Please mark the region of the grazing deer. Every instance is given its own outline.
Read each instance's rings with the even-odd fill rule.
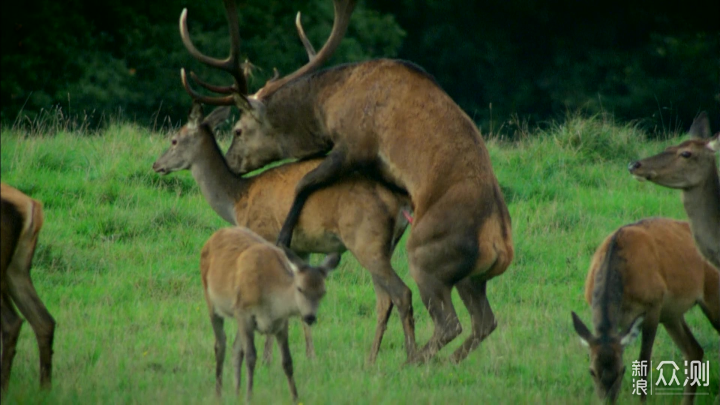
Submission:
[[[283,369],[286,375],[293,400],[297,400],[297,391],[293,375],[293,367],[288,341],[288,318],[299,315],[306,324],[313,324],[316,320],[318,305],[325,293],[325,278],[337,265],[340,259],[338,254],[330,254],[318,268],[308,265],[288,250],[281,250],[246,228],[235,227],[222,229],[213,234],[202,249],[200,263],[203,288],[215,337],[216,377],[216,394],[222,395],[222,375],[226,344],[224,328],[224,318],[234,318],[238,325],[237,337],[233,346],[233,362],[235,369],[235,391],[239,394],[241,370],[243,359],[247,359],[247,401],[251,400],[256,354],[254,343],[254,333],[273,334],[279,342]]]
[[[349,249],[357,259],[372,275],[377,301],[377,328],[369,360],[375,362],[393,305],[397,306],[403,324],[407,354],[411,356],[415,349],[414,322],[410,290],[393,270],[390,258],[408,223],[400,212],[410,206],[407,197],[391,191],[377,183],[355,176],[317,192],[310,198],[298,224],[291,248],[306,260],[310,253],[342,253]],[[218,108],[207,117],[203,116],[201,104],[194,102],[187,122],[172,138],[170,148],[152,165],[155,171],[165,174],[180,170],[189,169],[199,185],[205,198],[214,210],[229,223],[246,227],[267,240],[275,240],[293,199],[295,184],[307,173],[319,165],[320,159],[287,164],[244,179],[232,173],[221,153],[213,134],[213,128],[229,116],[229,107]],[[306,349],[310,358],[314,352],[309,328],[305,327]],[[270,361],[272,340],[269,336],[265,349],[265,360]]]
[[[720,271],[720,182],[716,156],[716,152],[720,150],[720,134],[716,134],[713,138],[709,138],[710,132],[707,114],[703,111],[693,122],[689,132],[693,139],[685,141],[678,145],[669,147],[660,154],[634,162],[629,165],[629,172],[640,181],[648,180],[662,186],[682,190],[682,200],[689,219],[694,238],[698,248],[704,257]]]
[[[704,352],[684,320],[684,314],[698,303],[715,329],[720,333],[720,276],[695,248],[688,223],[664,218],[651,218],[619,228],[605,239],[593,256],[585,285],[585,298],[592,308],[595,336],[573,311],[572,317],[575,330],[590,351],[590,371],[598,396],[615,403],[625,369],[622,360],[623,349],[642,331],[642,342],[639,361],[646,361],[649,368],[658,322],[662,324],[687,361],[702,360]],[[685,387],[685,402],[692,402],[696,386],[690,384]]]
[[[36,292],[30,276],[30,268],[39,233],[43,224],[43,213],[41,203],[29,197],[16,189],[0,182],[1,211],[0,244],[1,279],[0,288],[1,300],[0,304],[1,312],[0,324],[2,332],[1,389],[4,393],[8,387],[12,364],[16,351],[16,346],[22,324],[22,320],[15,311],[14,306],[23,314],[33,328],[37,339],[40,355],[40,385],[45,388],[51,388],[52,348],[54,334],[55,322]]]
[[[295,24],[311,61],[293,73],[282,78],[275,77],[253,95],[248,95],[248,86],[239,57],[240,41],[235,0],[224,0],[232,39],[229,59],[219,60],[201,54],[191,42],[187,27],[187,9],[180,16],[181,37],[190,54],[207,65],[227,71],[234,77],[234,84],[226,87],[211,85],[192,76],[196,83],[223,96],[215,97],[194,94],[203,102],[216,105],[237,105],[242,111],[227,158],[232,169],[242,174],[281,159],[329,155],[297,183],[293,204],[278,237],[278,245],[288,246],[305,203],[314,192],[355,171],[407,191],[413,203],[414,223],[407,244],[410,270],[435,325],[434,333],[427,344],[413,357],[413,362],[425,361],[459,335],[462,329],[451,300],[451,289],[456,287],[472,318],[472,333],[452,357],[453,362],[462,360],[496,328],[496,321],[486,295],[486,282],[506,271],[513,257],[510,217],[491,165],[488,151],[474,123],[423,69],[407,62],[383,59],[344,65],[321,71],[317,70],[336,49],[347,28],[356,0],[334,0],[335,21],[327,43],[316,54],[305,37],[298,19]],[[194,92],[186,82],[186,91]]]

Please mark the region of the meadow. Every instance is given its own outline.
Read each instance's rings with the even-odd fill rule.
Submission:
[[[217,403],[214,393],[214,340],[202,294],[199,270],[199,249],[215,230],[227,226],[206,204],[188,171],[160,177],[150,167],[169,144],[168,132],[153,132],[129,123],[117,123],[96,134],[56,124],[30,131],[5,126],[1,139],[1,179],[44,203],[45,220],[32,271],[37,290],[56,320],[52,391],[38,391],[38,350],[29,324],[23,325],[9,389],[2,403]],[[627,172],[627,164],[679,141],[682,135],[670,134],[664,140],[649,141],[638,127],[616,123],[608,116],[570,117],[541,129],[525,130],[518,141],[508,142],[498,133],[486,140],[512,219],[516,258],[506,273],[488,283],[488,295],[499,324],[495,332],[464,362],[452,365],[446,358],[467,336],[471,322],[456,292],[453,299],[466,331],[426,365],[404,367],[403,332],[396,313],[392,315],[376,365],[366,363],[375,327],[375,304],[370,275],[348,253],[328,281],[328,292],[313,330],[317,359],[307,360],[299,321],[291,322],[291,348],[301,403],[365,404],[428,403],[598,403],[588,371],[588,354],[572,328],[570,311],[575,310],[588,325],[592,316],[583,296],[583,286],[591,255],[605,236],[620,226],[653,216],[686,219],[679,192],[636,181]],[[710,386],[700,388],[696,403],[716,403],[719,393],[718,334],[696,307],[685,317],[710,362]],[[277,348],[271,365],[257,364],[254,392],[255,403],[291,403]],[[432,323],[408,272],[404,240],[393,256],[393,266],[412,291],[418,344],[426,343],[432,332]],[[682,365],[682,355],[661,327],[654,346],[653,361],[672,360]],[[633,403],[630,362],[639,356],[639,339],[624,352],[627,367],[619,401]],[[230,356],[226,357],[223,403],[237,403],[232,386]],[[649,403],[679,403],[680,397],[650,396]],[[225,322],[230,340],[234,335],[233,322]],[[225,149],[230,139],[220,138]]]

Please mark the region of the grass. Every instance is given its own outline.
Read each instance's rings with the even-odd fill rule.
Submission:
[[[214,231],[226,225],[206,204],[188,172],[159,178],[150,167],[167,145],[167,136],[117,122],[101,133],[83,135],[83,131],[50,126],[32,130],[2,129],[1,179],[44,203],[46,220],[34,262],[33,279],[42,298],[57,321],[52,392],[38,392],[38,359],[31,327],[23,326],[8,392],[2,403],[215,403],[213,338],[202,294],[198,267],[200,248]],[[466,331],[429,364],[405,368],[402,327],[393,315],[376,365],[366,364],[375,326],[374,297],[370,276],[348,253],[328,281],[328,292],[313,332],[318,359],[306,360],[299,322],[291,323],[291,345],[301,403],[596,403],[585,351],[571,326],[570,310],[575,310],[588,323],[591,314],[583,298],[583,285],[590,257],[601,240],[617,227],[652,215],[685,219],[678,192],[634,181],[625,169],[629,160],[654,153],[677,139],[649,143],[634,126],[616,124],[605,117],[572,117],[509,143],[496,138],[488,142],[494,169],[503,189],[512,217],[516,258],[507,272],[489,283],[488,293],[500,326],[467,360],[456,366],[445,359],[466,338],[470,320],[457,294],[454,301]],[[700,388],[696,403],[712,403],[719,395],[718,335],[696,307],[686,317],[711,364],[710,386]],[[255,403],[291,403],[277,353],[273,365],[256,368]],[[426,343],[433,327],[409,273],[403,242],[392,260],[397,272],[413,290],[418,344]],[[673,360],[682,364],[682,356],[664,331],[658,331],[652,361]],[[231,389],[232,368],[226,360],[224,404],[238,402]],[[621,402],[633,401],[629,366],[621,391]],[[626,349],[625,365],[638,357],[638,341]],[[652,396],[650,403],[676,403],[680,398]]]

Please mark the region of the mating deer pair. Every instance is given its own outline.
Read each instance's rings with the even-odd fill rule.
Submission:
[[[44,221],[41,203],[29,197],[16,189],[5,184],[0,184],[1,217],[0,236],[0,309],[1,313],[0,322],[2,334],[1,379],[0,390],[6,391],[9,383],[10,374],[22,321],[15,310],[14,305],[23,314],[33,328],[37,339],[40,355],[40,385],[49,389],[51,384],[52,350],[55,322],[36,292],[30,277],[30,269],[39,234]]]
[[[344,181],[318,192],[311,197],[300,219],[291,248],[306,261],[310,253],[339,253],[350,250],[357,259],[372,275],[377,301],[377,328],[370,355],[371,363],[376,359],[393,305],[398,308],[405,333],[405,345],[409,357],[415,350],[414,324],[410,290],[395,273],[390,262],[392,254],[408,223],[401,213],[402,209],[409,209],[407,197],[391,191],[379,184],[353,175]],[[152,165],[155,171],[165,174],[180,170],[190,170],[209,204],[223,219],[232,224],[246,227],[267,240],[276,240],[282,222],[290,208],[296,183],[307,173],[319,165],[319,159],[282,165],[255,176],[243,178],[232,173],[221,153],[213,134],[213,128],[229,117],[229,108],[222,106],[205,118],[200,104],[194,102],[188,121],[171,139],[171,147]],[[304,324],[308,356],[314,352],[309,328]],[[269,359],[272,347],[270,338],[265,347],[265,360]]]
[[[182,40],[190,53],[205,64],[227,71],[235,79],[232,86],[214,86],[192,77],[199,85],[225,96],[213,97],[199,95],[185,82],[186,89],[202,102],[217,105],[235,105],[243,112],[234,129],[235,136],[227,156],[229,165],[237,172],[246,173],[273,161],[288,158],[305,158],[329,153],[323,161],[299,180],[291,208],[278,237],[278,245],[289,246],[303,207],[313,193],[359,170],[369,177],[408,192],[414,209],[414,222],[407,245],[411,275],[418,285],[423,303],[428,309],[436,327],[428,343],[411,358],[411,362],[425,361],[460,334],[462,329],[451,300],[452,287],[456,287],[472,318],[472,333],[451,357],[453,361],[461,361],[495,329],[496,321],[486,294],[487,281],[503,273],[513,258],[510,218],[484,143],[474,123],[423,69],[406,62],[382,59],[318,70],[334,51],[345,34],[356,1],[335,0],[335,19],[329,39],[317,54],[305,37],[297,19],[298,31],[310,59],[309,63],[288,76],[274,78],[254,94],[250,95],[239,57],[240,39],[236,7],[233,0],[224,0],[232,39],[229,59],[219,60],[203,55],[192,45],[187,28],[187,10],[183,11],[180,22]]]

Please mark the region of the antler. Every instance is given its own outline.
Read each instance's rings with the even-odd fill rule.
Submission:
[[[196,92],[195,90],[191,88],[187,80],[186,72],[184,68],[181,68],[181,78],[183,86],[192,99],[198,102],[218,106],[235,105],[237,92],[232,86],[214,86],[200,80],[195,74],[191,72],[192,79],[209,90],[228,95],[221,97],[206,96]]]
[[[316,52],[313,46],[309,40],[306,36],[303,28],[301,22],[301,14],[302,13],[298,12],[296,18],[295,24],[298,31],[298,34],[305,48],[308,55],[309,60],[312,61],[316,55]]]
[[[299,69],[292,73],[284,77],[275,80],[271,80],[255,94],[256,99],[266,97],[273,93],[287,83],[299,77],[316,70],[333,54],[346,32],[349,24],[350,17],[358,0],[334,0],[334,21],[332,30],[329,38],[317,54],[305,35],[300,22],[300,13],[296,19],[296,26],[301,39],[308,55],[310,61]]]
[[[215,86],[201,80],[191,71],[191,75],[194,81],[203,87],[213,92],[230,95],[223,97],[211,97],[201,95],[190,88],[183,69],[181,73],[184,87],[193,98],[212,105],[233,105],[235,102],[232,94],[236,94],[243,98],[247,97],[248,89],[247,82],[239,55],[240,43],[239,27],[235,0],[224,0],[231,40],[230,54],[227,59],[222,60],[210,57],[203,54],[195,47],[190,38],[187,26],[187,9],[183,9],[179,22],[180,33],[183,43],[190,54],[199,61],[211,67],[225,71],[233,77],[235,82],[233,86]]]

